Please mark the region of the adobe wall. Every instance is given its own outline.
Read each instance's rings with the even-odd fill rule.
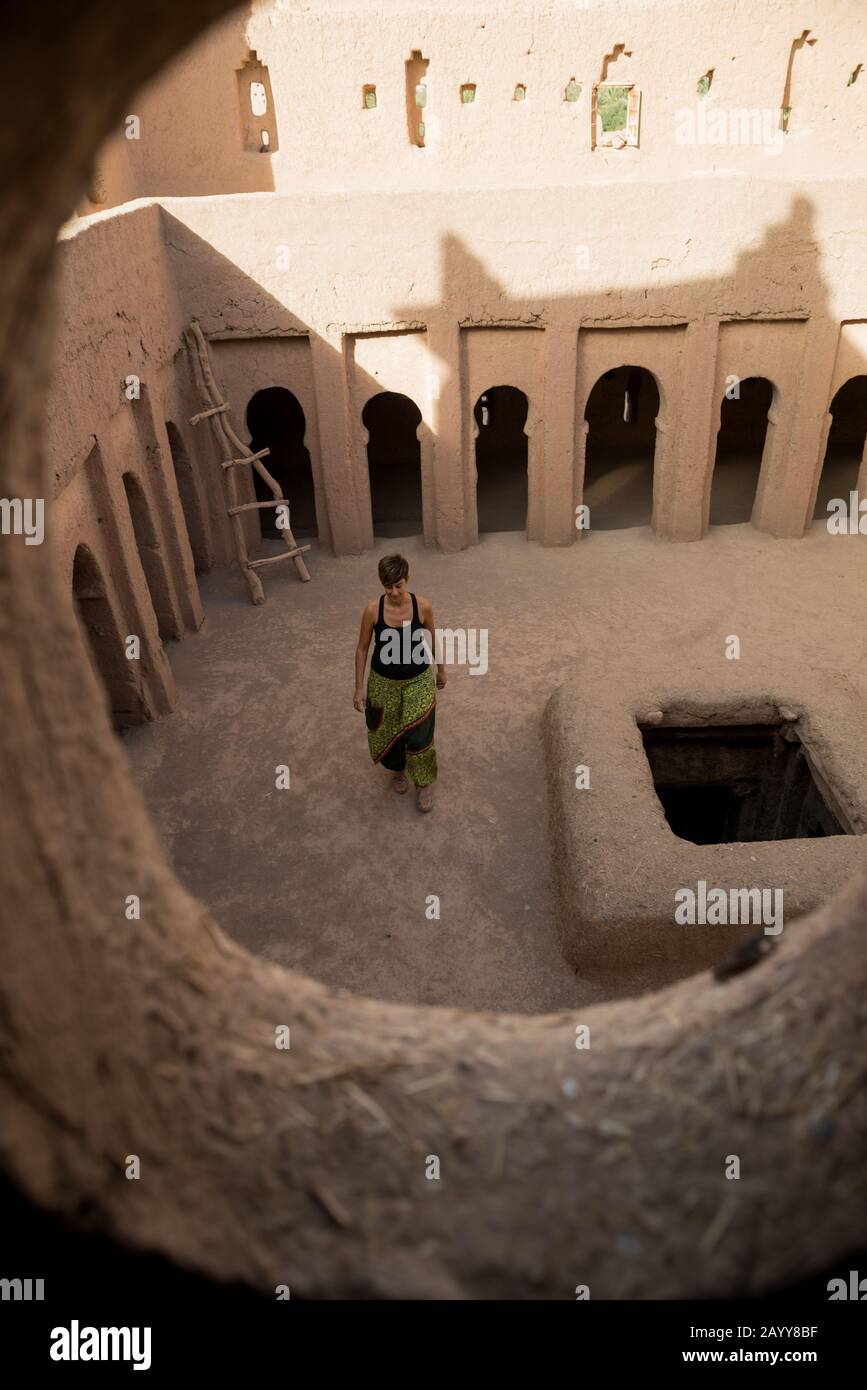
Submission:
[[[174,879],[108,723],[47,549],[12,539],[0,548],[0,650],[5,718],[0,723],[0,771],[4,788],[0,861],[5,911],[0,1063],[2,1169],[34,1203],[224,1281],[243,1280],[269,1296],[284,1279],[303,1297],[571,1297],[576,1278],[589,1282],[594,1299],[755,1295],[822,1268],[863,1243],[864,1116],[857,1071],[839,1061],[863,1055],[867,889],[863,879],[800,925],[766,961],[720,986],[702,977],[646,999],[529,1021],[347,999],[239,950]],[[8,428],[0,463],[7,497],[41,497],[51,477],[43,447],[48,350],[57,333],[50,285],[56,228],[92,150],[118,112],[117,92],[144,78],[221,7],[218,0],[155,0],[140,43],[130,44],[129,15],[109,0],[83,0],[74,8],[56,7],[52,45],[44,44],[45,15],[19,6],[0,54],[0,71],[20,118],[0,153],[0,223],[8,253],[0,263],[0,409]],[[730,1150],[747,1153],[766,1185],[737,1203],[724,1230],[718,1225],[723,1188],[704,1180]],[[449,1186],[448,1201],[430,1200],[421,1162],[432,1132]],[[517,1119],[504,1163],[489,1165],[502,1148],[502,1077],[506,1074]],[[734,1036],[750,1095],[733,1091],[726,1073]],[[386,1131],[346,1083],[363,1069],[365,1093],[392,1125]],[[805,1151],[804,1137],[816,1115],[835,1117],[826,1139]],[[353,1236],[318,1209],[326,1199],[331,1209],[362,1213]],[[122,905],[131,888],[144,894],[141,921],[125,922]],[[642,1233],[634,1248],[612,1240],[612,1191],[620,1230]],[[292,1053],[274,1049],[274,1025],[292,1023]],[[43,120],[45,89],[74,121]],[[143,1182],[126,1181],[123,1155],[142,1155]],[[593,1032],[593,1050],[578,1055],[574,1043],[578,1024]],[[106,61],[117,74],[114,89],[100,80]],[[137,328],[116,330],[131,350]],[[88,351],[108,319],[83,338]],[[68,397],[75,424],[82,403]]]
[[[149,292],[141,334],[94,375],[94,387],[65,371],[55,390],[66,441],[53,440],[59,457],[79,456],[102,415],[122,407],[105,389],[144,357],[172,373],[192,412],[199,406],[186,355],[178,357],[184,325],[194,316],[218,339],[213,350],[239,427],[254,391],[281,381],[300,397],[308,422],[321,532],[339,553],[357,552],[372,541],[361,409],[376,389],[400,390],[415,400],[423,417],[426,537],[449,550],[475,541],[473,404],[482,390],[496,384],[517,384],[528,394],[531,474],[529,536],[550,545],[574,540],[574,507],[581,499],[587,399],[600,374],[625,362],[651,370],[660,392],[655,465],[654,526],[662,537],[697,540],[705,529],[720,403],[729,376],[768,376],[775,390],[754,522],[774,535],[800,536],[810,516],[834,391],[865,362],[866,184],[858,180],[795,188],[775,180],[760,185],[734,177],[715,181],[712,201],[702,181],[621,190],[618,201],[625,225],[641,221],[642,239],[611,238],[607,206],[580,190],[288,198],[275,194],[177,201],[94,218],[65,242],[67,256],[82,257],[92,297],[103,294],[107,320],[117,322],[110,305],[135,295],[127,267],[138,256],[135,227],[147,225],[151,239],[144,263],[151,283],[163,284],[167,309]],[[207,501],[216,555],[231,558],[209,437],[181,423]],[[80,339],[72,364],[84,351],[95,310],[67,330]],[[155,270],[157,220],[161,221],[166,265]],[[575,227],[580,226],[589,257],[576,258]],[[512,237],[515,223],[526,229],[526,240]]]
[[[550,545],[575,540],[575,507],[582,501],[587,399],[603,372],[626,362],[652,371],[660,393],[654,468],[654,526],[660,537],[696,541],[706,528],[721,398],[730,377],[766,376],[775,387],[753,522],[775,536],[800,536],[811,516],[835,391],[867,361],[867,187],[860,179],[803,186],[715,180],[712,201],[703,182],[622,188],[618,202],[625,226],[642,222],[642,239],[611,238],[608,205],[580,190],[296,197],[273,194],[139,204],[71,226],[61,244],[61,327],[48,445],[62,501],[56,513],[66,549],[88,540],[104,565],[128,575],[124,630],[144,633],[161,709],[172,698],[141,579],[120,484],[125,471],[143,479],[159,527],[178,634],[200,623],[190,542],[165,433],[172,421],[188,456],[205,561],[233,562],[233,550],[210,432],[187,423],[202,403],[182,334],[193,316],[214,339],[213,359],[244,438],[246,405],[257,390],[282,383],[295,393],[305,411],[322,543],[352,554],[373,544],[363,407],[382,388],[407,394],[420,408],[425,537],[449,551],[476,541],[473,404],[487,387],[517,385],[529,398],[529,538]],[[96,544],[99,493],[88,480],[64,491],[97,443],[111,515]],[[122,384],[131,372],[142,378],[143,399],[127,401]],[[576,226],[590,255],[576,257]]]
[[[399,0],[330,0],[311,9],[242,6],[174,61],[149,89],[129,100],[128,111],[141,119],[140,139],[126,140],[122,121],[100,157],[106,207],[133,196],[185,196],[273,189],[279,192],[399,190],[545,185],[582,186],[592,179],[666,179],[675,163],[685,176],[729,170],[762,173],[773,163],[773,177],[846,177],[867,128],[867,75],[848,81],[866,52],[867,12],[846,0],[814,0],[809,5],[773,0],[736,10],[703,0],[633,0],[625,14],[596,0],[534,8],[522,4],[428,3],[416,9]],[[600,82],[636,84],[642,93],[638,148],[592,148],[593,87]],[[272,99],[268,115],[272,153],[244,150],[245,117],[236,74],[253,50],[268,70]],[[405,64],[416,50],[427,60],[424,148],[410,142]],[[766,128],[762,146],[714,143],[721,112],[755,113]],[[783,105],[790,106],[786,134],[774,139]],[[476,89],[472,104],[461,101],[461,86],[472,83]],[[364,87],[376,88],[376,107],[365,107]],[[709,73],[710,89],[700,98],[698,81]],[[514,100],[517,86],[525,88],[525,100]]]
[[[162,642],[199,629],[203,617],[166,426],[169,420],[189,435],[186,418],[192,412],[185,375],[174,370],[180,346],[179,310],[167,275],[158,207],[140,207],[100,220],[59,242],[59,322],[53,344],[53,378],[46,427],[49,475],[54,481],[48,532],[70,604],[75,556],[81,546],[98,566],[118,634],[140,638],[141,657],[127,662],[127,673],[135,689],[135,708],[142,719],[170,711],[176,699],[175,686]],[[127,495],[134,489],[144,531],[137,537]],[[121,706],[133,712],[126,697]]]

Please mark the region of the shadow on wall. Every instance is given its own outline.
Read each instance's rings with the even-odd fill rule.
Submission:
[[[216,556],[228,561],[235,553],[223,486],[220,454],[207,423],[193,437],[185,421],[154,419],[146,386],[138,410],[148,416],[131,429],[123,449],[100,452],[98,441],[81,470],[90,498],[88,519],[75,560],[70,590],[81,617],[91,659],[102,679],[115,727],[121,729],[168,712],[175,695],[160,685],[160,666],[169,669],[161,643],[183,637],[184,595],[173,597],[167,563],[168,535],[160,536],[157,513],[164,526],[170,512],[176,541],[185,533],[197,573],[210,568]],[[234,423],[255,449],[270,448],[268,463],[290,501],[291,521],[297,537],[322,535],[329,542],[328,508],[332,505],[371,517],[378,534],[409,535],[421,530],[420,436],[430,436],[417,405],[407,397],[384,391],[381,382],[355,365],[354,386],[360,440],[363,417],[369,432],[368,459],[355,447],[353,468],[326,481],[323,475],[315,417],[318,391],[310,391],[312,426],[293,387],[292,367],[287,356],[283,385],[251,374],[246,389],[231,401]],[[267,318],[287,332],[286,346],[314,340],[331,382],[342,380],[343,360],[257,283],[243,277],[244,292]],[[171,247],[193,256],[205,277],[237,286],[241,271],[167,214]],[[189,372],[188,381],[178,384],[175,407],[187,401],[194,410],[202,401],[189,357],[182,357],[176,370]],[[152,615],[153,637],[142,636],[141,661],[128,660],[124,644],[127,634],[141,634],[144,610]],[[340,458],[349,447],[342,417],[329,412],[330,448]],[[251,469],[245,471],[242,501],[270,498]],[[273,520],[274,511],[247,513],[255,555],[260,516]],[[357,550],[372,542],[356,531],[352,542]],[[181,508],[168,497],[173,474]],[[103,528],[94,523],[105,507],[111,511]],[[199,304],[185,306],[185,321],[197,314]],[[138,449],[139,477],[132,470],[133,451]],[[166,428],[163,442],[158,439],[160,422]],[[266,524],[262,535],[277,533]],[[272,340],[279,354],[283,340]]]
[[[470,339],[477,327],[507,336],[527,332],[546,355],[541,370],[518,383],[509,371],[489,376],[488,424],[481,423],[485,404],[478,395],[467,405],[476,423],[470,457],[456,458],[454,440],[434,437],[434,476],[422,479],[422,508],[407,501],[415,489],[415,446],[396,408],[387,429],[369,401],[384,388],[354,362],[350,412],[339,420],[319,418],[322,456],[309,459],[313,482],[312,516],[306,447],[290,396],[280,446],[298,495],[292,498],[299,529],[323,531],[323,508],[339,494],[344,519],[354,506],[355,516],[337,540],[338,553],[370,544],[370,536],[405,519],[415,531],[435,478],[434,537],[450,548],[475,541],[476,503],[479,529],[524,529],[533,497],[556,490],[559,501],[544,510],[556,517],[554,544],[574,539],[574,505],[590,505],[590,531],[654,523],[660,534],[671,534],[676,506],[681,531],[696,539],[711,523],[753,520],[774,534],[795,534],[813,512],[820,471],[821,430],[835,371],[828,355],[808,374],[816,389],[805,393],[802,378],[811,348],[810,326],[827,315],[828,294],[819,269],[811,203],[798,195],[785,221],[768,227],[760,243],[737,257],[730,273],[673,284],[626,286],[543,300],[511,296],[456,236],[443,238],[441,279],[449,286],[449,303],[392,305],[393,321],[426,324],[431,367],[443,385],[444,399],[433,412],[435,422],[453,417],[456,364],[437,357],[433,330],[459,322]],[[201,282],[225,286],[225,301],[253,304],[242,331],[256,318],[317,343],[315,375],[333,388],[345,381],[345,362],[304,321],[177,219],[166,213],[171,250],[196,259]],[[541,324],[567,332],[577,344],[577,376],[551,381],[552,359]],[[754,312],[777,273],[781,244],[792,259],[792,299],[769,316]],[[708,320],[718,326],[700,351],[717,353],[715,377],[686,345],[687,327]],[[845,449],[856,450],[862,395],[839,395],[835,408],[850,421]],[[509,391],[525,414],[537,418],[535,452],[517,425],[512,439]],[[218,311],[207,316],[206,331],[228,338],[234,325]],[[368,418],[375,423],[365,463],[353,438],[368,429]],[[178,273],[179,290],[190,317],[201,311]],[[739,378],[739,392],[730,400],[721,388],[732,373]],[[827,449],[829,464],[838,457],[837,416]],[[250,381],[246,401],[272,383]],[[444,510],[459,536],[442,533]],[[297,398],[291,378],[279,384]],[[329,417],[336,392],[328,392]]]
[[[574,505],[586,499],[591,506],[591,530],[646,524],[662,499],[690,507],[697,536],[708,522],[754,519],[764,487],[766,505],[797,507],[804,522],[833,495],[846,498],[857,482],[867,428],[867,374],[849,369],[864,364],[851,350],[845,362],[849,378],[829,401],[837,369],[827,349],[820,363],[810,363],[809,320],[823,320],[829,299],[819,269],[810,202],[798,196],[785,222],[768,227],[760,243],[738,257],[730,274],[672,285],[604,290],[544,300],[511,297],[455,236],[443,239],[442,278],[450,287],[449,305],[393,305],[394,321],[426,324],[429,359],[444,388],[433,421],[454,421],[462,387],[453,363],[438,358],[435,344],[455,320],[502,334],[516,375],[515,339],[526,334],[527,354],[545,349],[544,371],[523,373],[525,389],[484,369],[491,385],[465,407],[477,427],[464,458],[452,438],[435,438],[411,392],[384,391],[382,382],[353,362],[352,390],[344,395],[347,361],[309,325],[174,216],[163,211],[168,253],[186,320],[202,312],[201,284],[220,286],[220,307],[208,315],[205,327],[225,340],[257,321],[312,348],[308,407],[288,365],[284,380],[245,378],[234,416],[242,430],[245,402],[252,445],[272,447],[274,471],[286,490],[297,535],[333,536],[332,514],[339,519],[338,553],[359,552],[380,537],[417,533],[433,479],[419,470],[420,450],[435,443],[436,527],[447,510],[463,544],[473,541],[477,505],[479,530],[525,528],[529,490],[556,491],[560,535],[574,539]],[[220,470],[214,440],[203,434],[198,477],[170,433],[180,492],[211,498],[206,511],[222,523]],[[766,284],[784,243],[792,264],[793,301],[775,319],[749,318],[760,289]],[[685,326],[699,311],[717,323],[717,374],[695,369],[685,347]],[[208,552],[231,554],[228,520],[219,545],[200,512],[185,506],[192,549],[202,564]],[[577,366],[551,383],[552,358],[539,322],[566,333],[577,348]],[[545,399],[534,464],[525,424],[544,381]],[[159,617],[159,575],[148,573],[147,518],[136,525],[140,554]],[[729,401],[719,386],[743,360],[738,396]],[[808,364],[818,385],[805,410],[801,386]],[[230,319],[235,302],[252,306],[242,326]],[[190,285],[179,266],[197,264],[196,285]],[[638,289],[646,322],[632,323]],[[786,347],[774,360],[769,333]],[[347,399],[351,408],[330,409],[333,401]],[[279,358],[284,340],[270,338]]]
[[[103,144],[96,156],[87,191],[78,211],[84,216],[137,198],[202,196],[273,191],[275,187],[272,158],[279,148],[279,109],[273,93],[269,71],[244,36],[251,7],[245,5],[208,30],[208,81],[201,81],[201,50],[196,46],[181,53],[147,86],[133,95],[126,110],[137,114],[142,134],[128,139],[125,126]]]
[[[394,392],[353,360],[351,376],[352,413],[347,417],[334,409],[346,379],[345,361],[306,321],[176,217],[162,209],[171,266],[196,263],[198,283],[225,286],[225,305],[243,301],[252,307],[251,318],[273,326],[268,338],[250,339],[248,323],[232,338],[231,309],[204,316],[203,329],[212,340],[213,371],[225,389],[224,376],[231,371],[235,385],[226,394],[235,426],[253,450],[270,449],[263,462],[289,497],[292,531],[298,539],[318,536],[324,544],[332,543],[332,514],[351,517],[349,549],[360,551],[372,543],[373,536],[415,535],[423,530],[421,452],[430,431],[412,391]],[[213,436],[202,433],[200,453],[214,462],[201,468],[195,483],[208,493],[221,486]],[[175,276],[185,321],[202,315],[201,298],[188,288],[181,268]],[[242,501],[268,500],[270,494],[257,476],[255,481],[238,478]],[[246,537],[255,556],[257,533],[269,538],[278,534],[268,509]],[[290,355],[299,343],[308,344],[314,367],[307,362],[303,380],[294,378],[299,362]],[[212,536],[211,548],[226,555],[232,551],[227,529],[220,542]],[[257,343],[278,351],[285,344],[284,359],[266,358]],[[234,348],[239,360],[229,364],[226,354]],[[252,347],[248,362],[239,357]]]
[[[677,501],[679,530],[695,540],[708,528],[712,485],[715,523],[751,519],[773,534],[803,534],[821,487],[840,497],[835,459],[848,449],[850,479],[859,447],[863,452],[867,419],[862,388],[852,385],[835,398],[836,415],[827,455],[822,438],[838,363],[843,360],[838,320],[835,353],[817,358],[810,327],[828,322],[830,296],[823,276],[811,201],[801,194],[794,196],[786,219],[767,226],[760,242],[740,254],[722,275],[664,284],[636,284],[541,299],[511,295],[457,236],[442,239],[440,280],[449,287],[449,328],[456,318],[469,336],[479,327],[526,332],[528,345],[541,326],[564,330],[577,344],[577,376],[565,377],[554,352],[548,352],[535,403],[531,394],[528,412],[543,411],[544,443],[529,463],[529,490],[556,489],[562,514],[555,544],[574,539],[573,508],[582,501],[591,504],[590,531],[649,524],[651,498],[655,530],[671,535],[673,506]],[[470,508],[467,488],[477,487],[484,512],[483,487],[504,481],[513,462],[508,450],[483,448],[481,469],[477,457],[461,461],[465,512]],[[716,375],[708,390],[706,365],[685,342],[689,326],[715,323]],[[768,313],[766,284],[778,281],[781,246],[789,257],[791,297]],[[441,304],[393,304],[394,321],[443,322]],[[441,359],[435,363],[447,393],[460,391],[454,363]],[[583,365],[590,338],[608,363],[588,377]],[[720,417],[727,377],[735,375],[744,391]],[[553,475],[571,449],[572,477]],[[574,415],[574,438],[565,439],[563,421]],[[443,481],[438,457],[437,485]]]

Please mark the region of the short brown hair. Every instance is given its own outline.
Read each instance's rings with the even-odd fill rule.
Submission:
[[[383,585],[395,584],[408,576],[409,570],[408,562],[401,554],[392,554],[381,557],[378,567],[379,579]]]

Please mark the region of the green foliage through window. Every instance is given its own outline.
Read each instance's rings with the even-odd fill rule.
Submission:
[[[599,115],[603,132],[619,131],[626,128],[627,120],[628,87],[611,87],[597,88],[597,111]]]

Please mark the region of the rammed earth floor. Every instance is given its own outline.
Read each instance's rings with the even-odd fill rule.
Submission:
[[[233,936],[254,951],[336,986],[379,998],[540,1013],[618,992],[617,987],[574,977],[558,948],[551,888],[548,791],[541,734],[543,709],[558,683],[593,666],[602,671],[601,702],[633,673],[662,667],[730,684],[742,673],[754,682],[770,663],[796,674],[806,659],[827,673],[825,696],[832,711],[841,678],[867,710],[867,671],[862,597],[867,593],[867,539],[832,535],[817,523],[803,540],[781,542],[744,525],[715,528],[698,544],[667,544],[644,529],[592,533],[568,549],[543,549],[517,534],[484,536],[479,546],[447,556],[417,540],[389,541],[362,557],[335,559],[314,549],[309,586],[275,573],[264,608],[252,609],[238,572],[214,571],[201,582],[208,621],[202,634],[168,650],[182,698],[173,716],[127,734],[124,746],[180,877]],[[363,604],[377,594],[378,555],[397,548],[411,560],[410,587],[431,599],[437,626],[488,629],[488,670],[483,679],[454,668],[438,705],[437,738],[440,772],[435,811],[425,818],[368,761],[363,717],[352,709],[354,648]],[[622,880],[641,872],[639,844],[621,860]],[[725,638],[740,635],[741,663],[725,661]],[[290,765],[291,789],[275,790],[275,767]],[[425,898],[440,895],[440,920],[425,918]],[[604,746],[590,782],[606,775]],[[841,736],[847,736],[841,693]]]

